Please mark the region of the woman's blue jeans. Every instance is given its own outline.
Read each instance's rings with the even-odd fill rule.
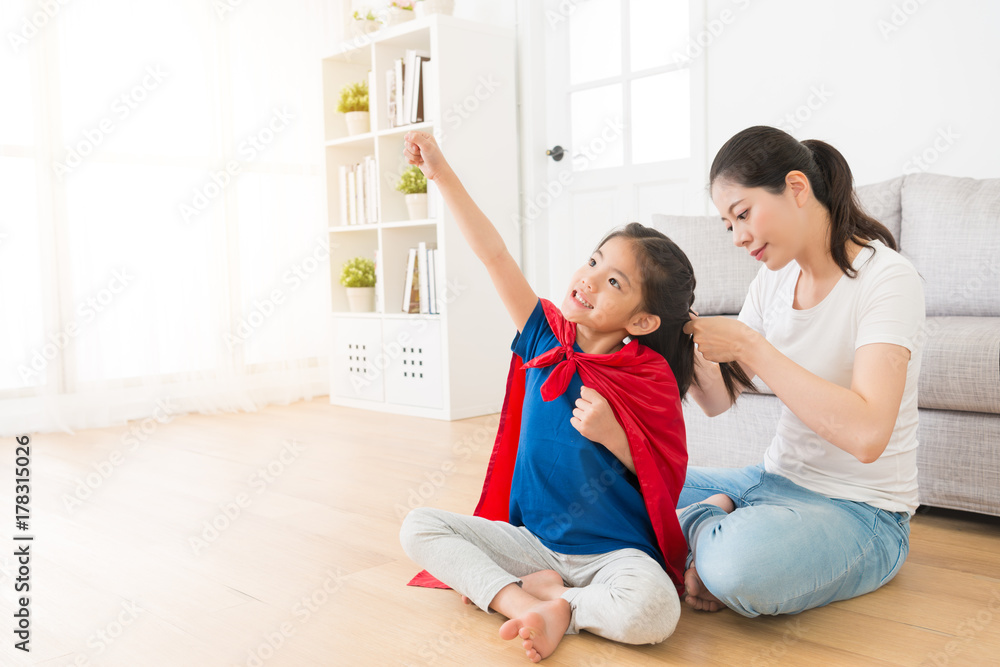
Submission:
[[[909,550],[909,513],[893,513],[859,502],[830,498],[804,488],[779,475],[765,473],[763,464],[741,468],[690,468],[679,500],[680,520],[699,576],[708,590],[731,609],[744,616],[792,614],[871,592],[892,579],[904,562]],[[730,515],[713,505],[700,502],[719,492],[732,498],[737,508]]]

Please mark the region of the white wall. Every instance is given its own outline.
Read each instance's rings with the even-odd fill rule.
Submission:
[[[793,0],[710,0],[707,7],[709,23],[728,8],[733,16],[707,47],[707,138],[709,163],[723,143],[738,130],[757,124],[778,125],[800,139],[815,138],[830,142],[846,156],[858,184],[877,182],[904,173],[920,171],[981,178],[1000,177],[1000,29],[1000,3],[993,0],[922,1],[916,0],[839,0],[835,2],[804,2]]]

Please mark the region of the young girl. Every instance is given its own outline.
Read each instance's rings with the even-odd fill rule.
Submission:
[[[476,517],[423,508],[411,511],[401,528],[401,541],[409,557],[485,611],[494,610],[510,619],[499,628],[502,639],[520,638],[527,657],[535,662],[551,654],[564,635],[584,630],[618,641],[637,644],[661,642],[671,635],[677,621],[686,547],[674,512],[687,461],[680,400],[693,378],[693,343],[683,331],[693,299],[695,279],[687,257],[664,235],[635,223],[609,235],[574,274],[560,309],[537,297],[492,224],[470,198],[429,134],[411,131],[404,142],[407,158],[435,182],[473,251],[483,262],[518,331],[512,347],[515,357],[499,434]],[[592,419],[598,405],[603,419]]]

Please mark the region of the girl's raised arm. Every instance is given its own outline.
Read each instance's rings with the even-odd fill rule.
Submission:
[[[517,329],[521,331],[537,304],[538,299],[495,227],[471,198],[444,157],[433,136],[423,132],[415,131],[407,134],[404,141],[404,152],[410,164],[418,165],[428,180],[435,182],[468,244],[485,266],[498,293]]]

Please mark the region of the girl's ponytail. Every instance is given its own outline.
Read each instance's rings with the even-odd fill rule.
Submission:
[[[723,361],[719,366],[724,385],[731,402],[735,402],[741,391],[746,391],[752,393],[759,393],[757,387],[753,384],[752,380],[746,373],[738,363],[731,364]]]

